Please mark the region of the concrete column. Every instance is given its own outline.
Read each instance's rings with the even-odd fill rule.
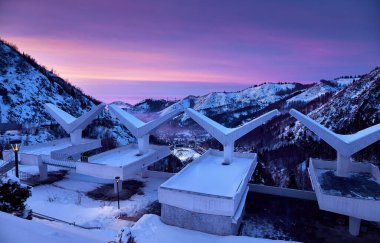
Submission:
[[[350,234],[354,236],[358,236],[360,231],[360,229],[361,219],[353,217],[349,217],[349,230]]]
[[[345,156],[337,152],[337,171],[336,175],[342,177],[347,177],[349,173],[350,163],[351,163],[350,156]]]
[[[148,178],[148,174],[147,173],[148,171],[147,166],[142,166],[141,171],[141,177],[144,178]]]
[[[119,194],[122,190],[122,180],[120,179],[118,183],[119,187]],[[117,183],[115,179],[114,182],[114,193],[117,194]]]
[[[75,145],[81,144],[82,140],[82,130],[80,129],[78,129],[74,131],[70,134],[71,142],[74,146]]]
[[[145,153],[147,151],[149,143],[149,134],[148,134],[141,137],[137,138],[138,142],[139,154],[141,155]]]
[[[43,181],[41,180],[46,180],[48,177],[47,165],[45,164],[40,163],[39,166],[38,164],[39,170],[40,180]]]
[[[225,165],[229,165],[232,161],[233,154],[234,150],[234,142],[224,145],[224,160],[222,164]]]

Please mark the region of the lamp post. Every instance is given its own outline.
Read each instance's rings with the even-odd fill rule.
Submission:
[[[13,150],[15,157],[15,163],[16,177],[19,178],[19,173],[18,162],[19,164],[18,157],[18,153],[20,148],[21,140],[15,140],[11,141],[12,152]]]
[[[116,182],[117,192],[118,207],[118,209],[120,209],[119,194],[119,185],[120,177],[118,176],[115,177]]]

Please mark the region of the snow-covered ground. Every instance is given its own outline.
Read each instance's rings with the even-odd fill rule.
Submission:
[[[40,220],[32,220],[32,221],[19,218],[7,213],[0,212],[0,222],[2,222],[0,229],[0,238],[1,242],[13,243],[26,242],[43,242],[66,243],[68,242],[73,243],[102,242],[106,242],[104,238],[99,238],[99,236],[91,231],[80,229],[73,226],[66,227],[65,225],[57,224]]]
[[[8,223],[0,228],[1,242],[107,242],[117,239],[122,229],[126,235],[130,228],[138,243],[151,242],[222,242],[266,242],[270,240],[252,238],[245,236],[232,236],[222,237],[184,229],[166,225],[161,222],[158,216],[145,214],[137,223],[119,218],[120,215],[135,216],[152,203],[158,199],[157,189],[166,179],[150,178],[144,179],[143,195],[136,194],[129,199],[120,201],[121,210],[117,210],[117,202],[94,200],[86,196],[86,192],[90,191],[104,184],[113,182],[109,180],[105,180],[78,174],[70,170],[64,179],[51,184],[36,186],[32,188],[32,196],[25,202],[34,212],[86,227],[100,227],[100,229],[84,229],[63,223],[44,220],[34,217],[32,221],[24,220],[5,214],[0,214],[0,220]],[[37,166],[30,166],[20,165],[20,170],[32,174],[38,174]],[[49,166],[49,171],[59,170],[59,167]],[[125,234],[123,240],[128,239]],[[17,233],[13,230],[17,228]]]
[[[139,211],[145,208],[153,202],[157,200],[157,189],[164,179],[148,178],[144,180],[146,186],[142,189],[145,195],[134,195],[128,200],[120,200],[120,211],[117,207],[117,202],[103,201],[94,200],[86,196],[86,192],[90,191],[104,184],[113,182],[114,181],[96,178],[78,174],[70,170],[63,180],[50,184],[33,187],[31,196],[26,203],[34,212],[46,215],[79,225],[87,227],[100,227],[101,229],[84,230],[90,231],[92,235],[97,235],[96,239],[100,242],[106,242],[114,239],[120,229],[131,226],[134,222],[118,219],[120,215],[134,216]],[[57,232],[61,230],[68,231],[72,230],[74,226],[33,218],[34,221],[57,228]],[[34,174],[38,173],[36,166],[25,166],[21,165],[19,170]],[[58,167],[49,166],[49,170],[58,170]]]
[[[131,229],[131,233],[135,238],[136,242],[141,243],[163,243],[161,242],[170,243],[196,243],[194,242],[205,243],[260,243],[281,242],[285,241],[276,241],[265,239],[246,237],[248,236],[218,236],[204,233],[196,231],[189,230],[167,225],[161,222],[158,216],[149,214],[145,214]],[[130,232],[126,231],[122,239],[126,239],[128,238],[127,234]]]

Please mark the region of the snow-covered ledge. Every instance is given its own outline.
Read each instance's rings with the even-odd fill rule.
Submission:
[[[177,115],[182,112],[182,109],[176,109],[163,115],[152,121],[145,123],[126,111],[115,105],[109,105],[109,108],[112,112],[127,128],[137,139],[138,143],[139,153],[143,154],[147,151],[149,144],[149,136],[151,132],[152,132],[165,122],[171,119]]]
[[[100,114],[100,113],[106,105],[102,103],[95,107],[78,118],[74,117],[50,103],[44,104],[46,110],[63,128],[66,132],[70,134],[71,143],[74,145],[82,144],[82,132],[92,121],[96,116]]]
[[[275,116],[279,114],[279,110],[273,110],[239,127],[233,128],[227,128],[211,119],[196,111],[190,108],[187,109],[187,114],[215,138],[223,145],[224,149],[224,160],[223,164],[227,165],[231,163],[233,155],[235,141],[254,129],[261,125]]]
[[[380,140],[380,124],[375,125],[360,131],[354,134],[348,135],[344,135],[335,133],[320,124],[296,110],[292,109],[289,113],[298,120],[331,146],[337,151],[337,169],[336,176],[347,177],[351,167],[352,167],[352,163],[350,157],[355,153],[379,140]]]

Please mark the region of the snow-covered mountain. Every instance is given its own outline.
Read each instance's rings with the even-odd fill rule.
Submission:
[[[48,103],[54,104],[74,116],[78,117],[101,102],[85,94],[79,89],[39,64],[31,57],[26,54],[20,53],[16,47],[0,40],[0,123],[11,123],[22,124],[23,128],[40,127],[41,125],[54,123],[53,119],[45,111],[43,104]],[[86,135],[103,137],[106,136],[117,137],[118,142],[127,143],[130,137],[128,133],[118,124],[117,120],[112,119],[107,112],[104,112],[94,124],[84,131]],[[41,131],[35,134],[28,134],[28,139],[31,143],[38,142],[42,142],[47,139],[52,139],[55,135],[63,136],[64,131],[61,130],[56,133]]]
[[[123,102],[112,103],[136,114],[140,118],[147,121],[162,113],[168,112],[174,109],[191,107],[228,127],[234,127],[244,123],[272,109],[279,109],[282,114],[247,135],[235,143],[240,151],[258,151],[264,167],[271,176],[272,184],[284,185],[288,174],[295,169],[310,156],[320,156],[322,149],[326,154],[329,149],[287,113],[289,109],[295,108],[308,115],[337,132],[344,133],[352,133],[380,122],[380,68],[376,68],[368,74],[358,77],[342,77],[332,80],[325,80],[312,84],[286,83],[267,83],[253,86],[238,92],[215,92],[202,96],[189,96],[177,102],[171,101],[147,99],[133,106]],[[18,123],[26,127],[39,127],[44,124],[49,124],[53,121],[45,111],[42,105],[47,102],[55,104],[72,115],[79,116],[99,102],[37,63],[33,58],[20,52],[13,46],[0,40],[0,117],[2,123]],[[211,147],[218,147],[217,143],[202,129],[185,114],[181,114],[170,122],[165,124],[156,131],[156,137],[164,142],[181,144],[186,147],[188,145],[198,152]],[[85,136],[105,138],[111,145],[115,140],[120,144],[128,143],[133,139],[125,128],[105,110],[84,132]],[[32,142],[39,142],[59,136],[65,135],[63,131],[45,131],[41,130],[29,135],[34,137]],[[367,160],[380,161],[380,147],[378,143],[366,150],[362,157]]]
[[[86,95],[80,90],[38,64],[30,57],[25,54],[19,53],[15,47],[8,45],[0,40],[0,94],[3,99],[0,99],[1,119],[1,123],[10,122],[34,125],[50,122],[47,113],[44,111],[43,104],[49,102],[58,106],[75,116],[82,114],[85,110],[94,106],[100,102]]]
[[[380,123],[380,68],[376,68],[366,75],[363,76],[342,90],[336,93],[325,103],[319,107],[306,113],[311,117],[317,121],[335,132],[343,134],[350,134],[358,132],[358,131],[377,124]],[[301,139],[301,134],[308,130],[297,121],[294,126],[285,128],[285,131],[291,131],[295,136],[294,143]]]

